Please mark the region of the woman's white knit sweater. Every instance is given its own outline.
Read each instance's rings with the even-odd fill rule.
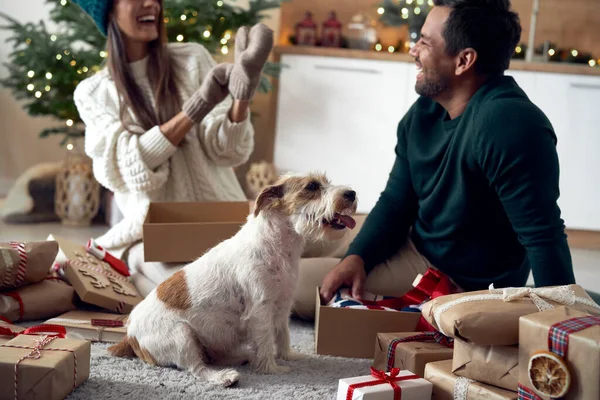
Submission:
[[[123,126],[119,117],[119,100],[116,88],[106,68],[93,76],[82,81],[74,91],[74,100],[80,116],[86,127],[85,136],[85,152],[92,159],[94,175],[100,184],[113,192],[124,219],[97,240],[100,245],[119,253],[128,246],[142,238],[142,225],[150,202],[219,201],[244,201],[245,195],[232,168],[247,161],[254,147],[254,131],[249,119],[236,124],[229,120],[228,114],[232,101],[230,96],[220,104],[198,124],[193,127],[179,146],[173,146],[156,125],[146,132],[140,126],[131,112],[126,115],[127,121],[134,133],[130,133]],[[200,86],[205,76],[216,63],[204,47],[194,43],[174,43],[167,46],[182,69],[179,86],[183,102],[187,100]],[[155,104],[146,73],[146,59],[129,64],[135,80],[155,108]]]

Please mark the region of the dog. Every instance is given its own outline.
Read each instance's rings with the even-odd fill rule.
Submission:
[[[338,240],[355,227],[354,215],[357,205],[357,193],[346,186],[333,186],[324,174],[312,173],[305,175],[284,175],[274,184],[262,190],[256,199],[254,209],[236,235],[220,243],[162,283],[131,311],[127,324],[127,334],[123,341],[108,349],[114,356],[139,358],[147,363],[162,366],[176,366],[212,383],[227,387],[238,383],[239,373],[233,368],[218,369],[218,364],[238,365],[247,362],[259,372],[275,374],[288,373],[292,368],[277,363],[276,359],[295,360],[302,356],[291,351],[288,325],[293,303],[300,259],[306,240]]]

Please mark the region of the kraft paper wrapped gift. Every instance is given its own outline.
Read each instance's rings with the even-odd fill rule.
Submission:
[[[9,323],[2,320],[0,320],[0,345],[7,342],[11,340],[21,332],[25,331],[25,328],[15,325]]]
[[[45,324],[61,325],[66,328],[69,337],[75,337],[96,342],[119,343],[126,335],[127,331],[125,325],[128,315],[95,312],[91,311],[75,310],[77,311],[71,311],[45,322]]]
[[[88,379],[90,371],[90,358],[91,346],[89,341],[55,338],[47,336],[31,335],[20,335],[10,341],[0,345],[0,382],[2,382],[0,393],[0,400],[29,400],[43,399],[48,400],[62,400],[76,388]],[[15,396],[15,383],[17,388],[17,396]]]
[[[518,345],[519,333],[519,317],[557,306],[566,305],[581,311],[600,315],[600,308],[579,285],[565,285],[567,286],[536,288],[516,288],[494,289],[456,294],[439,297],[423,305],[422,313],[425,319],[437,330],[447,336],[482,345]]]
[[[452,373],[452,360],[445,360],[426,364],[425,372],[425,379],[433,384],[432,400],[517,400],[517,393],[482,383],[466,378],[457,376]]]
[[[40,282],[46,278],[58,251],[58,243],[51,241],[37,241],[35,242],[0,242],[0,290],[8,290],[18,288],[26,285]]]
[[[550,351],[564,360],[569,372],[571,379],[570,387],[563,399],[594,400],[600,399],[600,318],[566,307],[558,307],[554,309],[521,317],[520,321],[519,366],[519,392],[523,394],[523,399],[533,399],[540,398],[545,400],[549,398],[534,390],[528,371],[530,358],[538,351]],[[538,397],[526,395],[532,392]]]
[[[404,333],[378,333],[376,341],[374,361],[372,366],[379,370],[389,371],[393,368],[398,368],[402,370],[409,370],[420,377],[424,376],[425,365],[429,362],[452,359],[453,355],[453,350],[450,344],[441,344],[440,342],[447,343],[448,341],[436,341],[434,333],[414,332],[408,332]]]
[[[371,375],[340,379],[338,385],[337,400],[426,400],[431,399],[432,389],[432,384],[409,371],[394,369],[388,373],[371,368]]]
[[[117,272],[107,263],[88,253],[83,245],[79,245],[70,241],[50,235],[49,239],[57,241],[59,246],[59,252],[55,262],[63,266],[64,278],[73,286],[80,299],[86,303],[97,306],[109,311],[124,314],[128,313],[143,299],[129,277],[125,277]]]
[[[480,382],[503,388],[509,390],[516,391],[518,384],[518,365],[519,363],[518,346],[488,346],[478,345],[466,342],[459,339],[454,339],[454,353],[452,367],[452,371],[455,375],[473,379]]]
[[[0,314],[12,321],[23,321],[42,320],[56,316],[72,310],[76,309],[77,296],[73,287],[63,281],[56,279],[46,279],[41,282],[23,287],[11,292],[0,292]]]

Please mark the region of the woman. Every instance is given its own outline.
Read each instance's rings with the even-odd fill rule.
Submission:
[[[248,161],[254,145],[254,131],[249,119],[248,105],[258,86],[261,72],[273,44],[272,31],[260,23],[251,29],[241,28],[236,37],[235,64],[216,64],[204,47],[195,43],[167,43],[163,17],[162,0],[73,0],[92,17],[102,33],[107,36],[107,67],[79,84],[74,93],[74,100],[81,118],[86,125],[85,151],[92,160],[95,177],[104,186],[113,192],[124,219],[96,241],[117,256],[122,256],[128,260],[134,276],[140,271],[150,280],[141,291],[147,292],[178,269],[156,263],[143,263],[142,224],[150,202],[165,201],[175,202],[192,201],[242,201],[246,198],[232,168]]]

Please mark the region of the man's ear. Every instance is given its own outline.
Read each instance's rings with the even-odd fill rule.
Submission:
[[[260,211],[269,209],[278,201],[276,200],[282,199],[284,194],[284,189],[283,185],[279,185],[275,186],[270,186],[262,190],[262,191],[257,198],[254,213],[255,217],[259,215]]]
[[[459,53],[457,57],[457,62],[455,70],[455,75],[461,75],[470,69],[474,69],[475,63],[478,59],[478,55],[476,51],[472,48],[466,48]]]

